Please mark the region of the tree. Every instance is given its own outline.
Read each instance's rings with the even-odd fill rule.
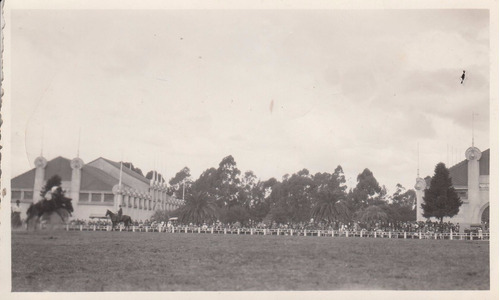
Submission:
[[[307,169],[304,169],[290,176],[287,175],[283,177],[283,182],[275,184],[269,197],[270,205],[270,215],[272,216],[273,220],[279,223],[292,222],[304,222],[309,221],[313,204],[312,197],[312,192],[315,186],[312,177]]]
[[[216,204],[207,197],[206,193],[200,192],[196,192],[195,194],[188,197],[184,206],[180,207],[176,213],[181,223],[194,223],[200,225],[206,222],[214,221],[217,217],[217,208]]]
[[[141,175],[142,176],[144,176],[142,170],[140,168],[136,167],[134,167],[133,163],[129,162],[122,162],[124,168],[127,168]]]
[[[384,189],[381,188],[378,182],[375,178],[373,174],[370,170],[366,168],[363,172],[358,175],[357,180],[357,184],[355,188],[350,191],[348,198],[353,211],[357,211],[370,205],[374,205],[379,204],[385,195],[384,193]]]
[[[449,172],[444,163],[438,163],[435,168],[434,176],[431,179],[430,187],[426,189],[421,206],[423,210],[423,216],[426,218],[435,217],[442,223],[444,217],[453,217],[458,213],[462,203],[453,186]]]
[[[152,170],[148,172],[145,177],[150,180],[151,180],[155,177],[155,173],[156,173],[156,177],[157,181],[162,182],[160,183],[164,183],[166,182],[162,174],[156,171]]]
[[[169,184],[168,190],[169,194],[170,194],[179,199],[180,199],[184,196],[190,192],[191,185],[192,183],[191,179],[190,170],[188,167],[185,167],[176,173],[174,177],[170,179]]]
[[[156,210],[154,214],[151,216],[150,221],[163,222],[168,222],[171,214],[172,213],[166,210]]]
[[[340,190],[335,193],[323,192],[317,194],[317,201],[312,211],[312,216],[315,221],[320,221],[324,220],[330,223],[334,221],[338,221],[347,222],[350,220],[350,212],[349,208],[347,204],[344,200],[344,195]]]
[[[388,220],[388,216],[387,214],[382,207],[374,205],[372,205],[360,210],[357,214],[357,219],[361,222],[365,224],[370,228],[376,223],[380,221],[386,221]]]

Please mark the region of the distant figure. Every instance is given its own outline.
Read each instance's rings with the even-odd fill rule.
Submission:
[[[21,212],[20,204],[20,200],[16,200],[16,205],[12,208],[11,221],[12,228],[16,228],[21,226],[22,224],[20,216]]]
[[[465,70],[464,70],[462,75],[461,78],[461,83],[462,85],[465,79]]]

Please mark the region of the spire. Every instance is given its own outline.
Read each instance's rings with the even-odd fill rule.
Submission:
[[[419,144],[417,141],[417,175],[418,179],[420,177],[419,174]]]
[[[44,126],[42,126],[41,142],[40,157],[43,157],[43,153],[44,139]]]
[[[79,129],[78,140],[77,155],[78,159],[79,157],[80,146],[81,138],[81,126]]]
[[[119,181],[119,186],[121,189],[122,183],[122,175],[123,163],[121,160],[120,164],[120,168]]]
[[[474,147],[474,126],[475,116],[479,115],[473,112],[472,115],[472,147]]]

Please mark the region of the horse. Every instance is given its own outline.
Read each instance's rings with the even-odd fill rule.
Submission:
[[[112,222],[112,231],[116,225],[123,222],[126,227],[128,227],[133,224],[131,217],[127,215],[122,215],[121,218],[116,214],[112,212],[108,209],[105,216],[109,216]]]
[[[29,227],[30,221],[34,221],[33,225],[35,230],[41,217],[45,215],[47,216],[55,212],[61,219],[65,224],[71,214],[74,210],[72,204],[72,199],[61,195],[50,201],[45,199],[30,205],[27,211],[27,220],[26,218],[27,230]]]

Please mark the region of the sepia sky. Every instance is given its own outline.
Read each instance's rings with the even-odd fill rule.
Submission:
[[[464,159],[464,152],[472,143],[472,112],[477,113],[475,125],[475,144],[481,151],[489,148],[490,99],[489,94],[489,16],[487,10],[172,10],[161,11],[102,10],[12,10],[11,36],[12,68],[12,177],[33,168],[33,160],[40,155],[43,135],[43,154],[48,160],[58,156],[73,158],[77,155],[79,130],[81,130],[80,156],[86,163],[101,156],[114,160],[131,161],[145,172],[156,166],[169,179],[184,166],[189,167],[195,180],[206,168],[216,167],[224,156],[233,155],[241,171],[252,170],[262,180],[294,173],[305,167],[311,172],[333,172],[337,165],[342,165],[351,188],[356,184],[356,177],[365,168],[370,168],[381,185],[392,191],[397,182],[413,189],[417,170],[417,142],[420,146],[420,175],[432,175],[435,165],[441,161],[449,165]],[[466,70],[466,82],[460,85],[461,70]]]

